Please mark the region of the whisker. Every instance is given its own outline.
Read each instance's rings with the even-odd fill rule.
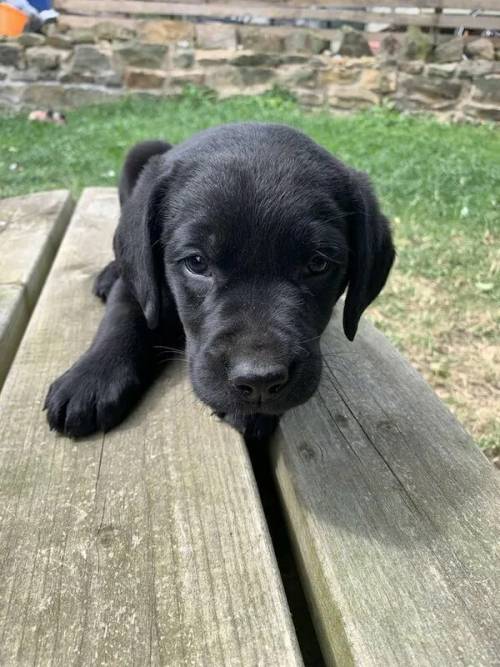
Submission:
[[[187,399],[191,399],[193,405],[188,407],[196,407],[194,400],[196,397],[192,391],[191,386],[186,386],[181,390],[181,394],[178,399],[173,405],[174,408],[177,408],[181,403]]]
[[[317,340],[322,337],[320,336],[323,334],[321,334],[314,337],[298,341],[296,345],[300,345],[304,343],[309,342],[316,340]]]
[[[355,352],[339,351],[338,351],[336,352],[321,353],[323,357],[324,356],[344,357],[347,356],[357,356]]]
[[[187,365],[189,364],[189,360],[183,358],[177,357],[166,357],[164,358],[159,358],[158,361],[161,364],[165,364],[169,362],[174,362],[183,363]]]
[[[175,352],[167,350],[161,350],[156,354],[161,355],[169,354],[176,358],[187,358],[187,355],[179,352]]]
[[[181,348],[177,347],[170,347],[167,345],[153,345],[154,350],[167,350],[167,352],[177,352],[180,354],[186,354],[186,351]]]

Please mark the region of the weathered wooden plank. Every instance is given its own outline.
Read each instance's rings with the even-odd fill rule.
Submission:
[[[432,13],[411,14],[396,12],[382,14],[373,12],[335,8],[296,7],[253,5],[200,4],[194,5],[183,3],[161,2],[142,2],[138,0],[122,0],[119,4],[111,0],[56,0],[55,5],[57,9],[67,13],[86,14],[107,16],[115,13],[125,15],[146,15],[187,17],[192,16],[219,19],[227,19],[235,16],[256,17],[279,19],[306,19],[355,21],[364,23],[379,22],[401,25],[412,25],[442,27],[467,27],[473,29],[493,29],[500,28],[500,17],[480,14],[462,15],[451,15],[447,13]]]
[[[368,10],[373,7],[390,7],[418,9],[432,8],[447,9],[453,10],[458,9],[483,12],[500,11],[500,0],[479,0],[472,2],[468,0],[384,0],[383,2],[366,0],[352,0],[348,3],[344,0],[329,0],[319,3],[313,3],[302,0],[278,0],[272,3],[267,0],[253,0],[248,5],[252,10],[262,8],[269,10],[273,8],[284,9],[288,8],[299,9],[306,11],[317,8],[326,9],[341,7],[357,7]],[[197,0],[167,0],[170,5],[183,5],[189,8],[190,13],[193,13],[194,7],[220,5],[220,0],[205,0],[201,2]],[[225,0],[224,5],[228,7],[237,7],[241,10],[244,6],[241,0]],[[151,11],[147,6],[159,0],[135,0],[144,4],[145,13]],[[122,0],[106,0],[111,5],[119,6]],[[98,0],[86,0],[90,8]]]
[[[93,16],[87,16],[72,14],[64,14],[60,22],[72,28],[93,28],[99,23],[108,20],[117,25],[122,25],[132,29],[139,29],[144,20],[115,15]],[[315,33],[326,39],[332,39],[338,37],[338,32],[333,29],[315,29]],[[386,33],[378,32],[370,32],[370,38],[380,38],[384,37]],[[281,31],[283,26],[266,26],[267,29],[275,31]],[[301,31],[306,31],[310,29],[306,26],[294,26],[294,30]],[[248,26],[238,26],[238,28],[246,29]],[[257,30],[261,27],[257,26]],[[249,26],[252,28],[256,26]]]
[[[35,304],[68,222],[73,208],[73,202],[69,192],[65,190],[55,190],[0,200],[0,387],[1,387],[33,308]]]
[[[169,368],[133,415],[115,431],[75,443],[49,432],[41,407],[49,382],[72,362],[89,342],[103,309],[90,292],[92,276],[109,257],[118,208],[115,189],[85,190],[0,396],[0,665],[19,665],[299,665],[301,661],[246,449],[234,431],[214,419],[193,397],[182,368]]]
[[[361,7],[368,9],[375,6],[380,7],[417,8],[465,9],[471,11],[475,10],[482,11],[500,11],[500,0],[395,0],[360,0],[349,0],[349,4],[344,0],[328,0],[317,4],[323,8],[326,8],[338,6]],[[280,4],[285,5],[306,7],[317,3],[309,3],[304,0],[281,0]],[[210,4],[218,0],[204,0]],[[177,0],[168,0],[172,2],[177,2]],[[239,0],[230,0],[236,2]],[[112,0],[117,2],[120,0]]]
[[[364,322],[353,344],[345,339],[336,316],[326,332],[323,345],[325,368],[320,390],[313,400],[286,415],[272,451],[275,473],[322,646],[330,665],[335,657],[337,667],[348,665],[377,666],[500,665],[500,566],[498,548],[500,541],[500,487],[495,471],[456,420],[421,377],[374,327]]]

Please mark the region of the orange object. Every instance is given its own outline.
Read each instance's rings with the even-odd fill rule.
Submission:
[[[9,4],[3,3],[0,6],[0,35],[7,36],[16,36],[22,33],[27,22],[28,18],[25,14]]]

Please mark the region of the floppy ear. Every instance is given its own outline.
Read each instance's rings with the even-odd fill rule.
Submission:
[[[351,172],[352,200],[353,209],[349,215],[349,238],[350,254],[348,270],[348,286],[343,315],[343,326],[346,337],[352,341],[355,336],[360,318],[363,312],[382,290],[392,266],[395,256],[389,221],[381,212],[368,178],[364,173]]]
[[[136,298],[143,312],[149,328],[153,329],[158,326],[162,303],[165,299],[168,290],[161,259],[161,233],[162,217],[168,186],[168,175],[160,173],[156,158],[152,158],[143,170],[130,196],[124,204],[114,239],[114,249],[122,277]]]

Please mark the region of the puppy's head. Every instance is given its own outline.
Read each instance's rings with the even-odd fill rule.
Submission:
[[[218,412],[279,414],[311,397],[318,385],[321,369],[319,338],[329,321],[333,306],[347,286],[343,328],[350,341],[354,338],[362,312],[382,289],[395,256],[388,223],[381,213],[366,176],[344,166],[305,136],[287,127],[268,125],[232,125],[202,133],[146,167],[124,210],[117,234],[116,250],[125,276],[134,291],[151,328],[158,326],[165,303],[174,301],[185,331],[192,384],[200,398]]]

